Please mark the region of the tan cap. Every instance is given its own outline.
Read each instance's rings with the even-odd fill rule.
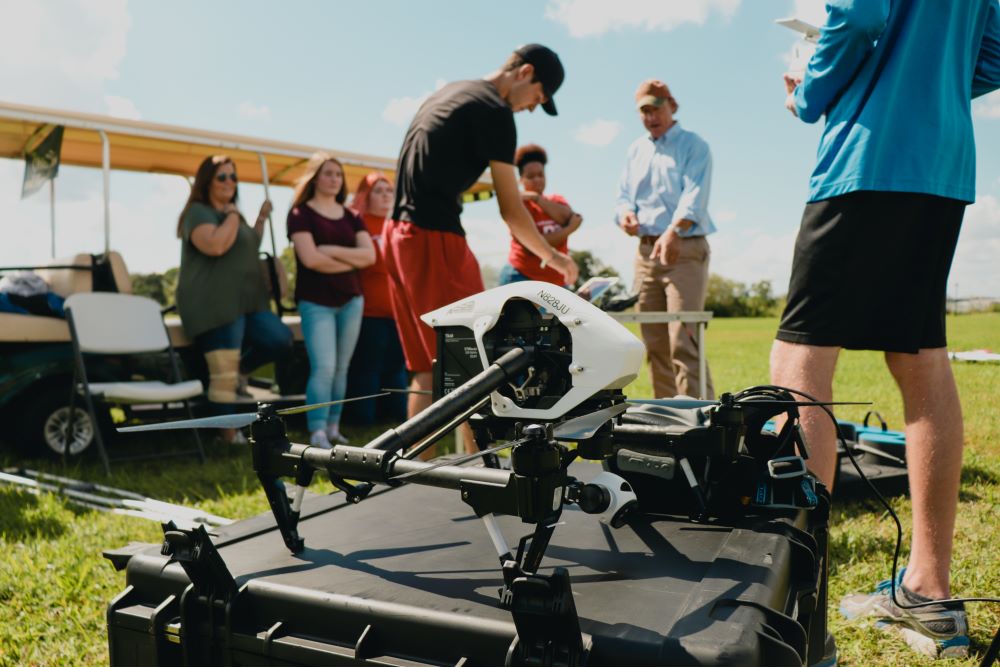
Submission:
[[[648,79],[640,84],[635,94],[636,108],[640,109],[644,106],[650,105],[658,107],[669,101],[673,112],[677,112],[678,106],[676,101],[672,96],[669,89],[665,83],[659,80],[653,79]]]

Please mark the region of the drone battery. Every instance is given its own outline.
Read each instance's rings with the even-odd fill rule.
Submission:
[[[433,397],[435,401],[452,391],[482,371],[483,366],[473,331],[463,326],[453,326],[436,328],[437,340],[437,355],[433,369]]]
[[[232,579],[215,585],[208,569],[192,579],[156,545],[130,547],[106,554],[125,574],[126,589],[108,607],[110,662],[115,667],[138,665],[375,665],[500,667],[520,664],[507,658],[518,631],[511,614],[498,606],[498,589],[503,583],[495,549],[486,529],[453,492],[423,486],[407,485],[378,491],[356,506],[345,503],[342,494],[307,497],[299,530],[307,546],[295,556],[285,548],[270,513],[219,528],[212,540]],[[635,518],[617,530],[591,516],[568,507],[547,551],[539,574],[566,567],[588,654],[587,667],[684,665],[796,667],[821,663],[826,640],[825,513],[820,511],[741,519],[739,523],[694,525],[683,518]],[[517,518],[497,517],[498,525],[511,544],[528,530]],[[576,463],[569,472],[584,482],[602,471],[598,464]]]

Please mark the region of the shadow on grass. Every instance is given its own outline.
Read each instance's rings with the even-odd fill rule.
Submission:
[[[997,475],[994,471],[975,465],[967,465],[963,465],[961,476],[961,485],[975,485],[979,484],[988,485],[997,485],[1000,481]]]
[[[15,460],[9,456],[0,457],[0,467],[20,467],[139,493],[160,500],[176,503],[223,499],[235,495],[260,493],[260,484],[253,469],[249,446],[229,444],[223,441],[212,430],[202,430],[202,440],[206,457],[204,464],[200,463],[196,454],[140,461],[111,461],[111,476],[105,474],[96,451],[88,451],[83,457],[71,460],[65,467],[60,460],[49,459]],[[168,431],[143,434],[141,438],[133,434],[114,437],[108,445],[109,456],[113,459],[120,456],[180,452],[194,445],[189,431]],[[377,425],[366,429],[355,428],[348,431],[354,443],[363,444],[386,430],[391,425]],[[289,426],[289,440],[302,443],[305,435],[293,421]]]
[[[852,561],[864,560],[876,555],[892,554],[895,547],[895,537],[889,537],[862,532],[838,531],[831,538],[829,545],[830,554],[831,576],[835,574],[838,568],[838,563],[842,563],[848,566]]]
[[[46,513],[40,505],[38,496],[24,491],[12,489],[0,492],[0,533],[7,542],[15,542],[38,537],[49,539],[58,537],[65,533],[66,527],[63,521]]]

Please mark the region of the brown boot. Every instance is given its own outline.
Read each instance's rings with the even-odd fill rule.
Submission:
[[[236,403],[238,399],[236,392],[238,380],[240,356],[240,349],[220,349],[204,353],[208,367],[210,379],[207,395],[209,401],[216,403]]]

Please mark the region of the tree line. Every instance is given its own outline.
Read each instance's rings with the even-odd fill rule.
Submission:
[[[711,273],[708,284],[705,309],[713,312],[715,317],[766,317],[778,315],[784,299],[774,295],[770,281],[762,280],[749,285]],[[151,298],[165,307],[174,305],[179,269],[175,266],[162,273],[132,274],[133,293]],[[578,281],[573,288],[578,288],[592,276],[619,276],[615,268],[607,265],[586,249],[570,252],[580,269]],[[295,262],[293,252],[290,247],[279,255],[288,275],[290,291],[294,291]],[[484,264],[482,268],[484,283],[488,288],[497,285],[498,269]]]

